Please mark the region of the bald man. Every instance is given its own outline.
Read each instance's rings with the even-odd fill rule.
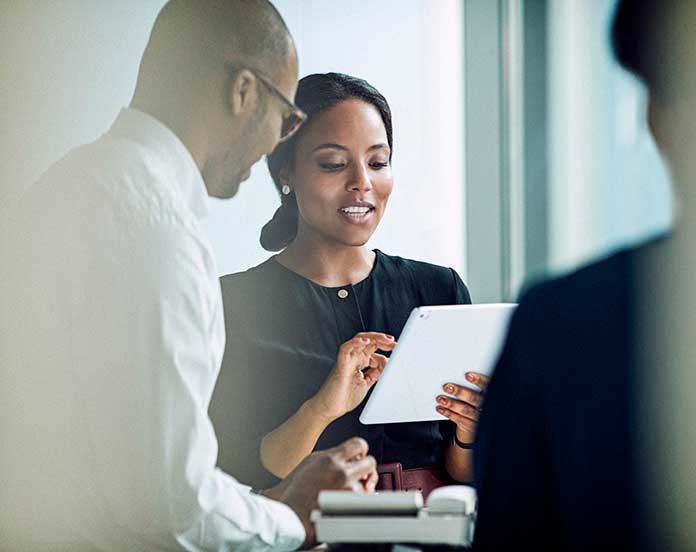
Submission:
[[[225,332],[217,269],[200,221],[207,213],[207,197],[232,198],[253,164],[301,125],[303,115],[292,102],[297,84],[297,61],[294,43],[280,15],[267,0],[174,0],[166,5],[157,18],[141,64],[132,105],[121,112],[112,127],[95,142],[73,150],[44,174],[2,223],[3,262],[0,277],[0,448],[0,550],[228,550],[294,549],[313,540],[309,516],[321,488],[372,490],[376,481],[375,464],[364,441],[357,439],[310,457],[280,485],[260,495],[216,468],[217,442],[206,411],[222,358]]]

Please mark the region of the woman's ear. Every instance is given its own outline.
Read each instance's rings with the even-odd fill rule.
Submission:
[[[284,185],[290,186],[290,172],[287,166],[283,166],[285,167],[281,168],[278,174],[279,182],[280,180],[281,185],[286,186]]]
[[[228,92],[228,99],[229,105],[234,115],[239,115],[246,111],[251,109],[255,112],[255,98],[257,94],[257,80],[251,71],[244,69],[239,71],[232,76]]]

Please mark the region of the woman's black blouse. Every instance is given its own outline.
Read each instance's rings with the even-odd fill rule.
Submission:
[[[289,418],[303,403],[317,392],[333,367],[339,346],[360,331],[376,331],[390,334],[398,338],[412,309],[423,305],[467,304],[471,302],[467,287],[453,269],[387,255],[377,250],[375,264],[369,276],[359,284],[333,288],[321,286],[289,270],[272,258],[245,272],[228,275],[221,279],[227,339],[223,363],[210,406],[210,413],[219,442],[218,466],[243,482],[256,487],[266,487],[278,481],[261,466],[259,450],[262,438]],[[316,446],[317,450],[328,448],[356,435],[367,439],[371,453],[379,463],[401,462],[404,469],[441,464],[445,447],[451,438],[453,427],[450,421],[370,425],[361,425],[358,419],[365,402],[359,407],[332,423],[321,436]]]

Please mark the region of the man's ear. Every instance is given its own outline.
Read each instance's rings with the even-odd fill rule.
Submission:
[[[228,90],[228,102],[233,114],[238,115],[251,108],[255,103],[257,92],[257,80],[251,71],[244,69],[238,72],[232,77],[230,86]]]

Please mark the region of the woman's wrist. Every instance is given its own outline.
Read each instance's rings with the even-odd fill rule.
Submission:
[[[474,446],[474,441],[468,442],[461,441],[454,433],[452,441],[452,446],[460,449],[467,450],[473,450]]]
[[[457,427],[454,433],[453,432],[452,445],[462,449],[469,450],[473,449],[475,437],[473,433],[466,431],[462,431]]]
[[[305,401],[302,407],[307,413],[308,416],[313,420],[320,422],[326,426],[327,426],[341,416],[336,416],[328,412],[326,408],[325,403],[318,394]]]

